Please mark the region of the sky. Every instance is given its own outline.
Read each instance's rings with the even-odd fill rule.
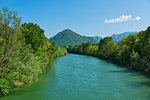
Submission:
[[[49,38],[55,35],[59,32],[65,29],[70,29],[74,31],[79,34],[87,36],[102,36],[100,37],[110,36],[113,34],[118,34],[124,32],[128,32],[145,30],[149,25],[150,27],[150,0],[0,0],[0,10],[3,6],[7,6],[10,10],[17,11],[18,15],[22,17],[22,23],[28,22],[27,23],[31,22],[37,24],[43,29],[45,30],[45,35]]]

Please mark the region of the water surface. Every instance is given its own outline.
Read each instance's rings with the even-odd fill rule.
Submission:
[[[68,54],[68,55],[57,59],[54,63],[50,65],[45,74],[40,78],[39,82],[36,83],[31,86],[26,87],[20,89],[20,91],[14,93],[8,96],[7,96],[0,98],[0,100],[150,100],[150,78],[147,76],[141,75],[140,73],[132,71],[124,67],[119,66],[99,59],[94,57],[80,55],[72,54]]]

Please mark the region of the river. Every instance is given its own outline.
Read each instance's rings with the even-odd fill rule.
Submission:
[[[55,60],[53,64],[49,65],[47,72],[40,77],[39,81],[30,86],[24,87],[23,87],[18,91],[11,94],[11,95],[0,98],[0,100],[150,100],[150,77],[141,74],[124,67],[116,65],[100,59],[93,57],[80,55],[72,54],[68,54],[67,56],[61,57]]]

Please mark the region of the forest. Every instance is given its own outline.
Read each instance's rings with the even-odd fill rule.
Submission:
[[[54,43],[50,43],[48,39],[44,36],[44,30],[40,28],[41,27],[36,24],[32,23],[21,23],[22,18],[18,16],[17,12],[13,11],[10,11],[7,7],[3,7],[1,11],[0,12],[0,96],[6,95],[10,93],[15,87],[17,87],[21,86],[25,84],[30,84],[34,81],[38,79],[39,75],[43,72],[49,63],[51,63],[50,59],[53,58],[67,54],[66,48],[62,48],[58,46]]]
[[[131,68],[136,69],[140,71],[142,71],[149,74],[150,72],[150,35],[150,27],[149,27],[144,31],[142,31],[136,34],[134,34],[130,35],[116,43],[113,41],[112,37],[105,37],[103,40],[102,38],[98,44],[86,43],[86,44],[84,43],[80,45],[72,45],[66,46],[67,49],[69,53],[74,53],[93,56],[106,60],[107,60],[114,63],[130,67]]]

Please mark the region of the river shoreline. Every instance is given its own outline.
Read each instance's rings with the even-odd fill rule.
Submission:
[[[145,71],[146,70],[134,68],[131,68],[131,66],[125,65],[118,63],[105,59],[101,58],[101,57],[87,54],[82,54],[78,53],[68,52],[68,53],[72,54],[85,55],[98,58],[100,59],[111,63],[114,64],[125,67],[125,68],[129,68],[129,69],[140,73],[147,76],[148,75],[150,75],[150,73]]]
[[[95,57],[88,56],[75,54],[67,54],[69,55],[65,56],[55,59],[54,63],[48,67],[39,80],[39,81],[30,86],[19,88],[21,89],[14,93],[7,96],[2,97],[1,100],[55,100],[118,100],[116,99],[123,100],[149,100],[150,86],[149,81],[150,83],[150,78],[144,76],[137,72],[129,70],[129,69],[119,65],[113,64],[104,60],[99,59]]]
[[[48,67],[50,66],[51,67],[53,63],[57,58],[62,57],[68,54],[65,52],[63,53],[65,54],[59,54],[56,56],[55,57],[53,56],[50,57],[49,62],[47,65],[47,67],[45,67],[45,68],[41,74],[39,74],[39,76],[35,79],[33,79],[33,81],[29,83],[22,83],[22,85],[18,85],[11,89],[9,94],[7,95],[0,96],[0,98],[3,97],[8,96],[16,92],[21,90],[21,88],[29,87],[35,83],[39,81],[39,79],[43,74],[47,73],[48,70],[46,69],[50,69]]]

